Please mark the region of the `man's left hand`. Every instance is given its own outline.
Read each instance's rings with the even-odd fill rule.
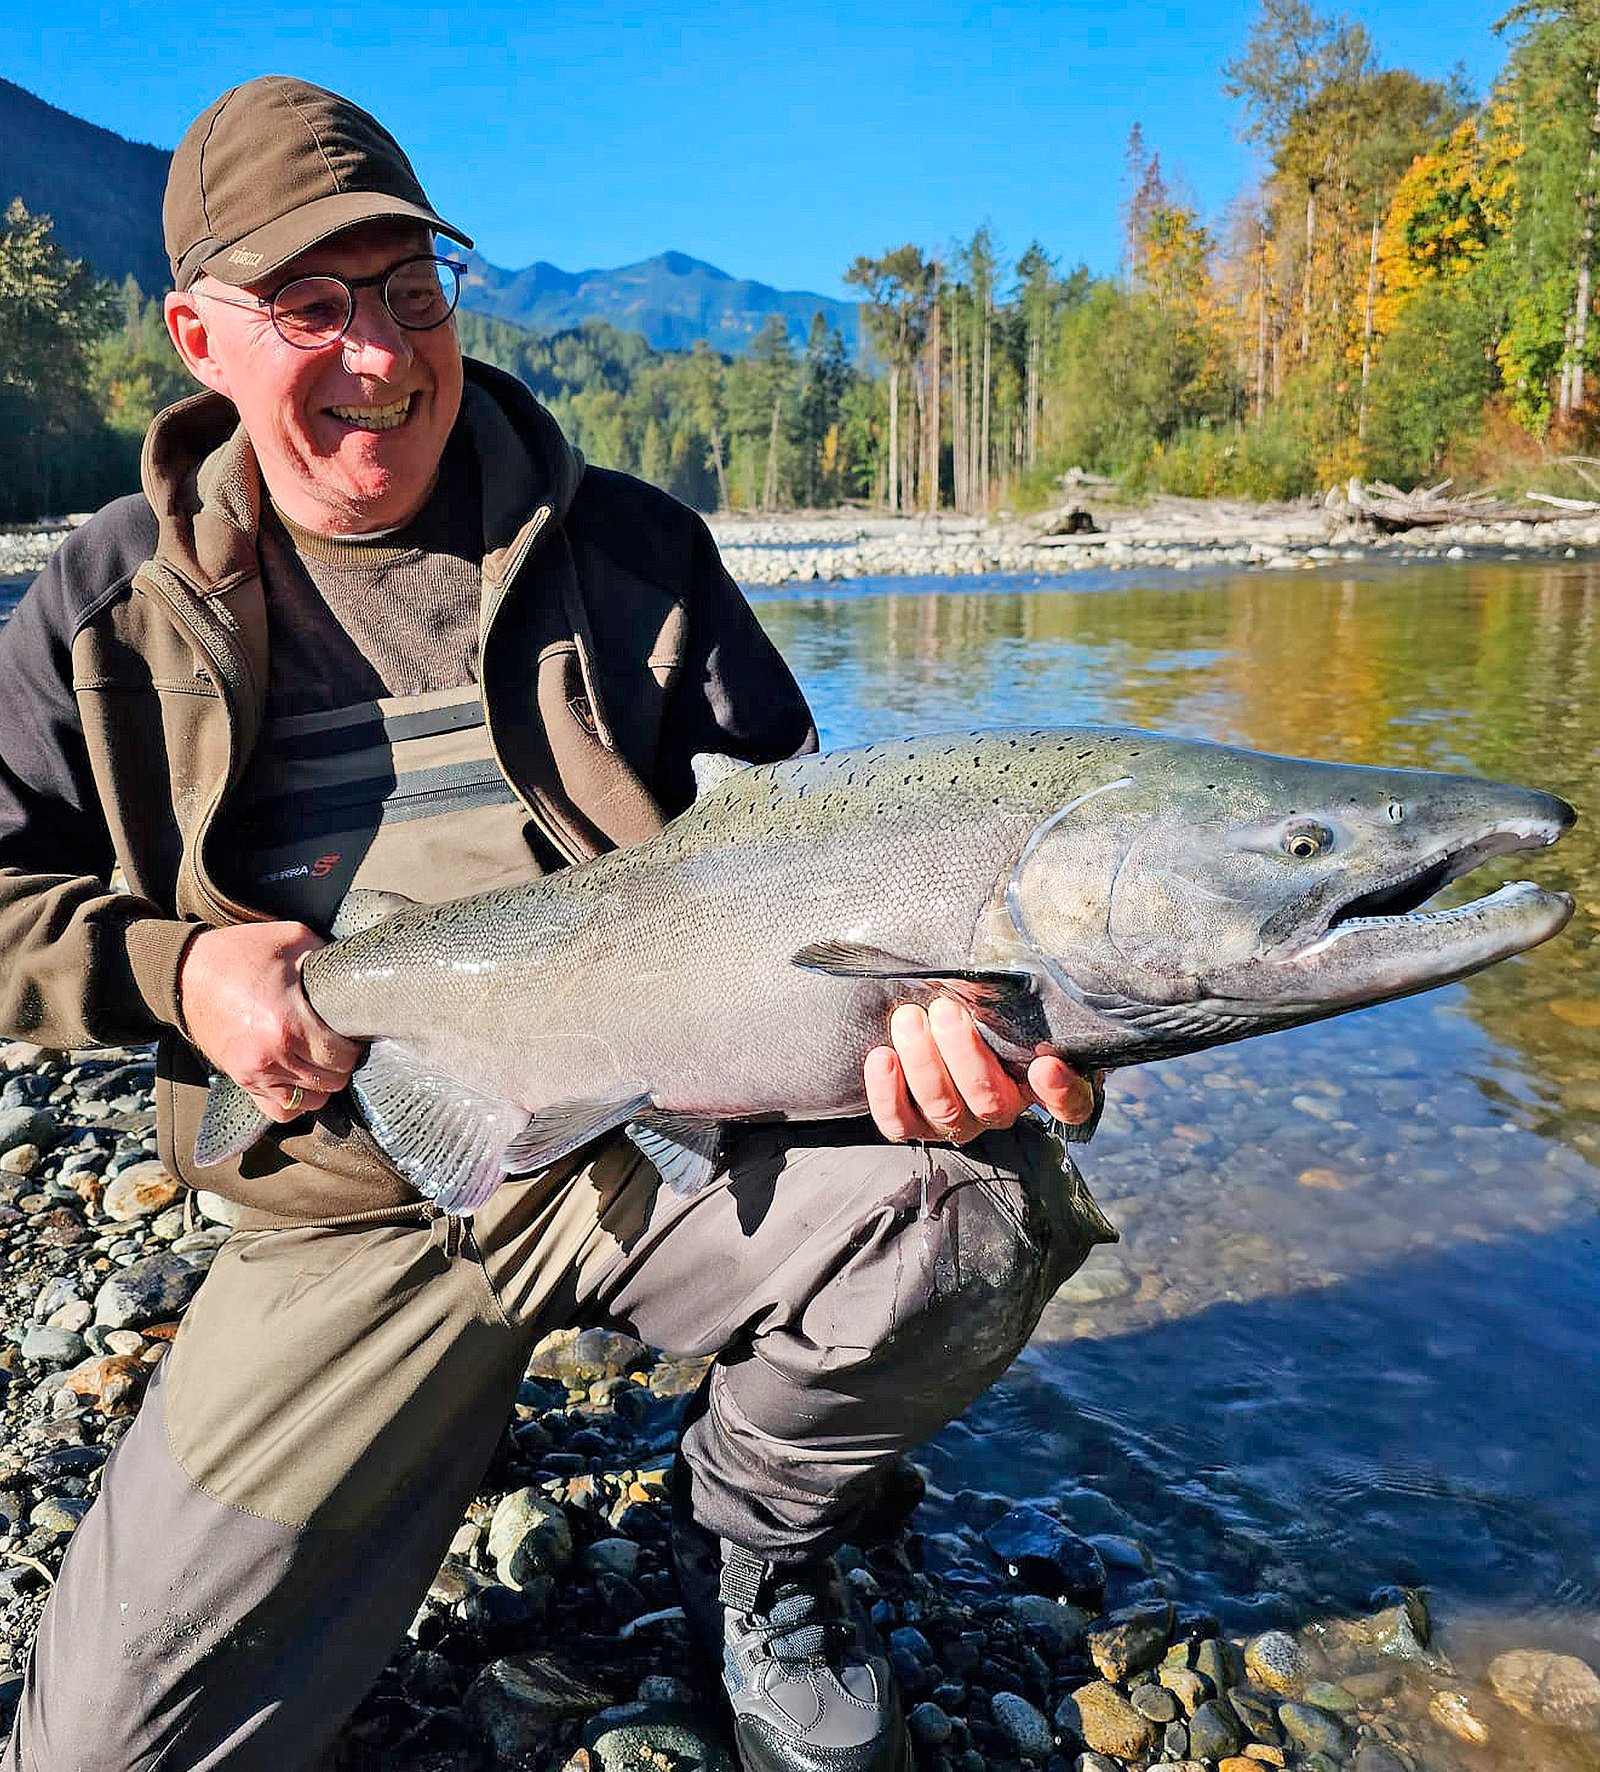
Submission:
[[[1035,1058],[1029,1066],[1026,1086],[1018,1084],[984,1040],[968,1010],[952,998],[940,997],[928,1009],[905,1003],[895,1010],[889,1022],[890,1044],[872,1049],[865,1060],[864,1075],[869,1109],[881,1133],[893,1142],[925,1141],[964,1144],[987,1130],[1009,1127],[1030,1107],[1037,1104],[1056,1119],[1074,1125],[1089,1120],[1095,1103],[1088,1079],[1053,1055]]]

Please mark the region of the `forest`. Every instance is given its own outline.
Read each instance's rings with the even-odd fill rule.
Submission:
[[[1010,257],[985,226],[947,243],[904,243],[852,261],[843,278],[864,304],[867,353],[855,362],[819,315],[802,349],[774,317],[742,356],[662,351],[599,320],[546,338],[466,311],[458,319],[464,349],[517,374],[545,401],[591,462],[633,470],[699,507],[771,510],[861,501],[889,511],[1026,509],[1056,498],[1069,467],[1114,476],[1129,490],[1279,499],[1317,493],[1354,475],[1410,486],[1431,481],[1596,495],[1595,209],[1600,190],[1600,0],[1528,0],[1498,23],[1505,58],[1487,94],[1381,65],[1365,28],[1299,0],[1263,0],[1245,45],[1220,75],[1236,126],[1258,149],[1259,177],[1217,217],[1205,217],[1140,125],[1129,133],[1119,272],[1095,277],[1036,240]],[[161,327],[159,304],[131,283],[111,288],[54,245],[48,220],[12,203],[0,223],[0,519],[17,520],[91,505],[136,485],[139,440],[154,411],[190,390]]]

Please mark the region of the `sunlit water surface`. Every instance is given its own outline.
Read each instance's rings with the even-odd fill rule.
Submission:
[[[1179,1597],[1215,1607],[1236,1628],[1362,1605],[1380,1583],[1425,1583],[1464,1673],[1512,1644],[1600,1656],[1600,760],[1600,567],[1478,565],[1385,572],[885,580],[755,593],[759,613],[813,700],[826,746],[995,724],[1125,724],[1329,759],[1462,770],[1542,786],[1575,802],[1584,820],[1560,848],[1473,878],[1529,877],[1574,891],[1579,907],[1568,932],[1539,951],[1428,996],[1112,1077],[1105,1125],[1082,1159],[1089,1184],[1124,1232],[1052,1305],[1033,1345],[1006,1382],[942,1437],[929,1456],[938,1483],[1061,1500],[1087,1530],[1130,1530],[1150,1543]]]

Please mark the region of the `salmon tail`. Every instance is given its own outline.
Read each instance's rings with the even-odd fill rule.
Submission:
[[[239,1157],[255,1145],[272,1124],[245,1091],[231,1079],[219,1075],[212,1081],[195,1140],[194,1159],[196,1167],[205,1168]]]

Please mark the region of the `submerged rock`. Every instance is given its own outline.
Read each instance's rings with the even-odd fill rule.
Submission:
[[[1576,1731],[1600,1731],[1600,1674],[1578,1658],[1534,1649],[1509,1651],[1495,1658],[1487,1670],[1488,1683],[1501,1701],[1528,1718],[1558,1728]]]

